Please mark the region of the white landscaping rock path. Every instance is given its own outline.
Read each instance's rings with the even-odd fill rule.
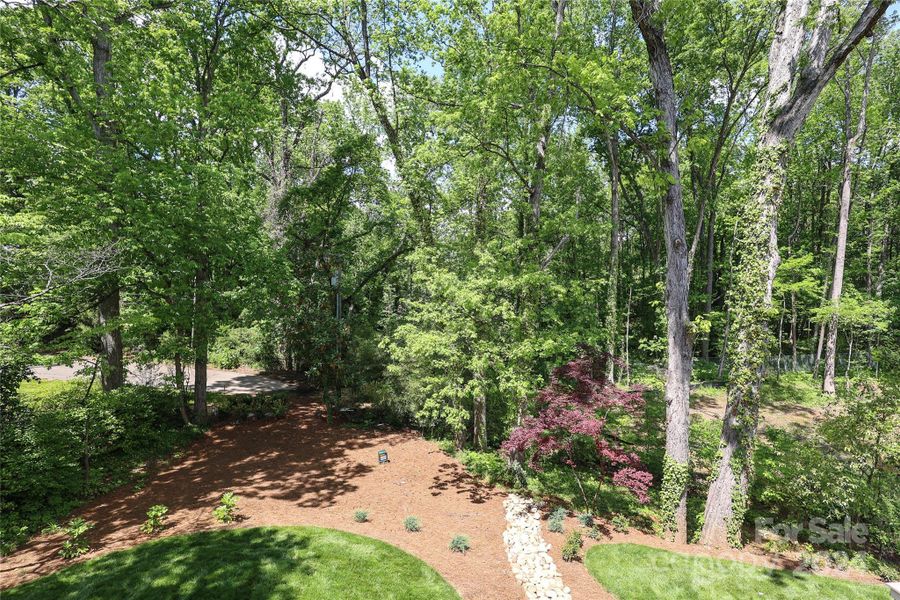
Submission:
[[[515,494],[510,494],[504,502],[508,526],[503,535],[509,560],[515,577],[524,588],[529,600],[572,600],[571,590],[563,584],[562,578],[549,552],[551,546],[543,540],[541,533],[540,512],[529,500]]]

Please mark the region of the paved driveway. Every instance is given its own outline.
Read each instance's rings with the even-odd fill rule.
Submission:
[[[207,368],[207,390],[233,394],[283,391],[297,389],[295,384],[270,377],[251,371],[235,371]],[[174,377],[174,366],[164,364],[146,366],[129,363],[127,381],[132,384],[161,386],[166,384],[167,378]],[[60,365],[49,367],[33,367],[33,372],[40,380],[66,380],[81,376],[90,369],[87,363],[76,363],[72,366]],[[192,372],[187,371],[188,382],[192,382]]]

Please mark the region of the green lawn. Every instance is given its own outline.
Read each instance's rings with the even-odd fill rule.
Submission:
[[[683,555],[649,547],[632,544],[601,544],[593,547],[586,554],[585,563],[590,573],[611,593],[621,600],[723,600],[776,599],[791,600],[803,598],[822,600],[890,600],[887,588],[883,586],[858,584],[832,578],[783,570],[767,569],[733,561]]]
[[[418,559],[393,546],[373,539],[334,530],[306,527],[269,527],[206,532],[157,540],[73,566],[25,585],[2,592],[4,600],[31,599],[95,599],[99,600],[184,598],[224,600],[275,599],[291,600],[400,599],[459,599],[458,594],[436,571]]]

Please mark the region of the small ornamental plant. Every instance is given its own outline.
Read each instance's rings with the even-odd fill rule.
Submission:
[[[417,517],[413,516],[407,516],[404,521],[404,527],[407,532],[419,532],[421,529],[421,525],[420,521]]]
[[[237,498],[234,493],[229,491],[223,494],[219,501],[219,505],[213,509],[213,514],[216,520],[222,523],[230,523],[236,521],[238,509],[237,506]]]
[[[588,528],[592,527],[594,523],[594,516],[589,512],[584,513],[577,514],[577,519],[582,526]]]
[[[368,512],[364,510],[358,510],[354,512],[353,518],[355,522],[360,523],[364,523],[368,521]]]
[[[168,508],[164,505],[153,505],[147,512],[147,520],[141,525],[141,531],[146,534],[151,535],[159,532],[165,527],[164,523],[168,510]]]
[[[557,507],[551,514],[548,519],[548,531],[556,533],[562,533],[564,530],[564,521],[569,512],[564,507]]]
[[[449,547],[450,551],[464,554],[471,548],[469,540],[466,536],[458,535],[451,540]]]
[[[589,539],[595,540],[599,539],[600,535],[600,529],[595,525],[588,529],[586,534]]]
[[[59,552],[60,556],[68,560],[73,559],[88,552],[89,548],[88,542],[85,538],[86,533],[94,526],[82,518],[77,518],[70,521],[67,525],[64,531],[68,537],[64,542],[62,547]]]
[[[548,521],[548,531],[555,533],[564,533],[564,522],[562,519],[551,517]]]
[[[501,447],[509,457],[529,456],[528,464],[534,471],[542,471],[545,465],[552,463],[568,468],[579,485],[584,506],[594,506],[600,489],[604,486],[598,486],[593,498],[588,497],[583,479],[584,473],[590,469],[597,469],[597,475],[629,490],[644,504],[650,502],[648,492],[652,482],[652,475],[643,468],[637,454],[616,443],[606,433],[607,417],[616,413],[630,413],[638,416],[643,402],[642,389],[624,390],[609,382],[606,377],[609,354],[583,345],[579,357],[555,369],[552,374],[549,385],[540,391],[535,400],[537,414],[524,419],[522,426],[515,428]]]
[[[573,531],[568,536],[562,549],[562,559],[568,562],[578,560],[580,557],[580,551],[583,545],[583,540],[580,531]]]
[[[610,519],[610,523],[615,531],[622,534],[627,534],[631,525],[629,520],[626,516],[619,514],[614,514]]]

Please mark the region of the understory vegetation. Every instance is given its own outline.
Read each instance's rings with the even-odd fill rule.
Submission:
[[[26,382],[20,389],[19,402],[5,404],[0,439],[3,452],[0,475],[3,485],[2,505],[0,509],[0,549],[7,552],[36,532],[55,523],[87,499],[125,484],[140,486],[158,461],[165,461],[199,434],[198,428],[184,423],[179,412],[180,398],[174,390],[127,386],[107,393],[94,386],[88,393],[86,381],[64,382]]]

